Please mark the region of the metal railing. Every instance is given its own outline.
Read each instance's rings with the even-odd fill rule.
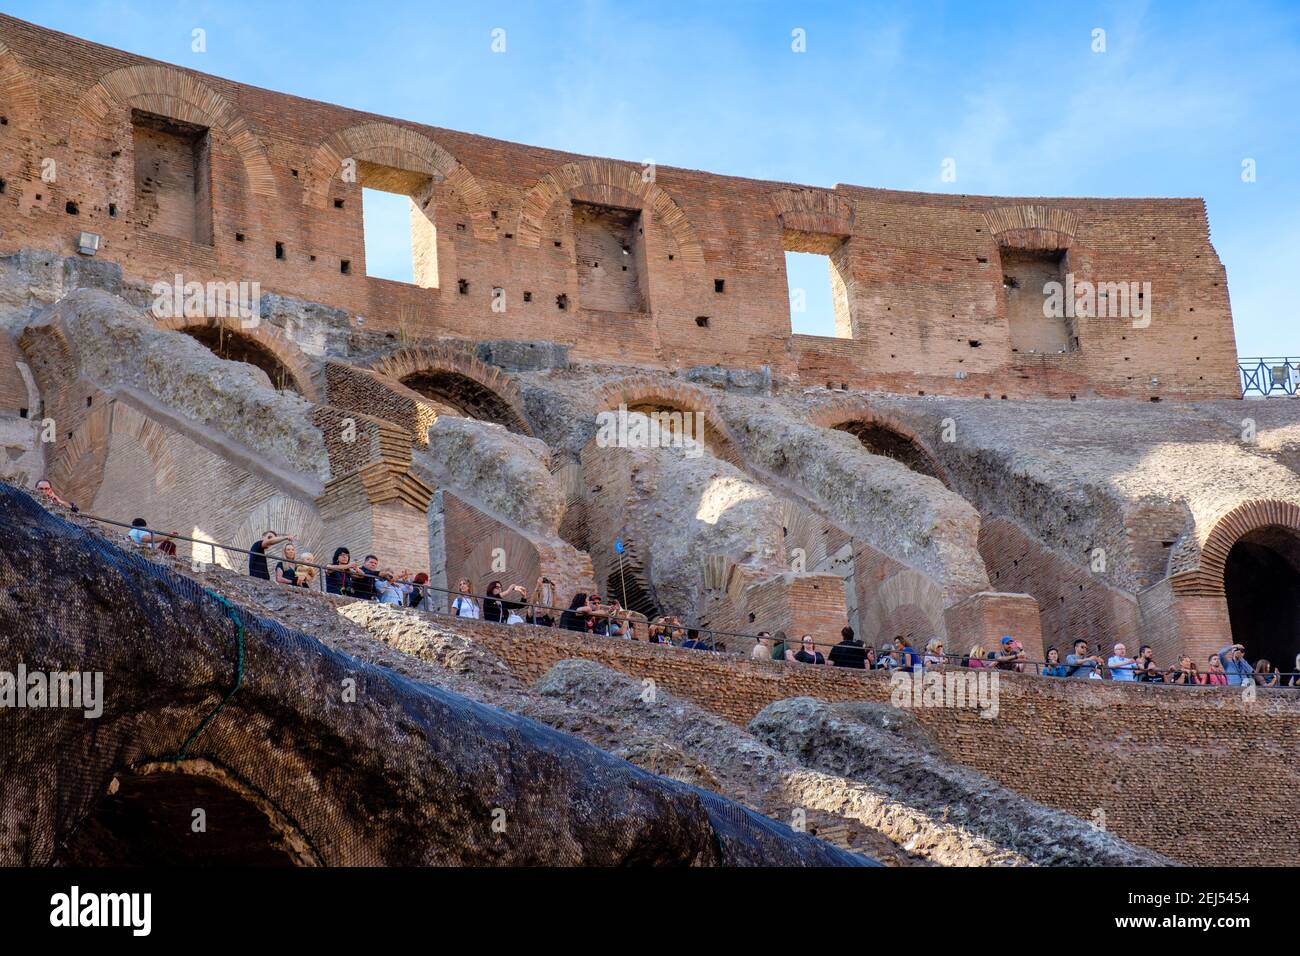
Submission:
[[[727,654],[743,659],[752,659],[752,648],[759,639],[758,635],[683,624],[676,617],[662,616],[654,621],[631,617],[627,609],[614,610],[612,605],[602,605],[593,620],[613,620],[632,631],[631,640],[649,641],[651,628],[663,628],[669,638],[661,645]],[[485,601],[493,600],[500,603],[503,618],[495,623],[506,623],[506,616],[512,611],[526,611],[521,616],[525,623],[561,629],[562,614],[574,608],[546,605],[531,601],[507,601],[501,596],[462,592],[432,585],[403,582],[421,596],[416,606],[402,605],[420,613],[452,616],[452,605],[456,598],[473,598],[480,621]],[[327,591],[325,573],[335,566],[279,556],[151,528],[140,528],[114,519],[78,512],[79,517],[130,531],[139,530],[158,538],[190,542],[192,546],[191,565],[195,565],[194,546],[209,549],[215,567],[217,550],[248,556],[266,557],[271,582],[275,582],[271,561],[318,569],[319,591],[357,600],[374,600],[377,595]],[[1073,673],[1077,667],[1064,662],[1053,665],[1046,662],[1021,659],[1000,661],[990,657],[977,658],[974,667],[969,654],[932,654],[921,648],[913,648],[919,670],[939,668],[985,669],[1030,673],[1041,677],[1067,679],[1089,679],[1086,673]],[[867,670],[893,670],[902,666],[897,650],[858,645]],[[1300,688],[1300,672],[1273,671],[1278,683],[1267,686]],[[1169,684],[1173,686],[1223,686],[1205,683],[1176,684],[1166,678],[1172,668],[1158,670],[1159,680],[1135,677],[1136,682]],[[841,643],[817,640],[815,636],[812,641],[814,651],[823,657],[822,665],[830,665],[830,651]],[[802,635],[785,637],[784,647],[787,662],[802,649]],[[569,632],[598,637],[610,637],[587,627],[583,616],[581,628],[563,628]],[[446,595],[447,610],[436,609],[426,601],[429,594]],[[1112,670],[1103,663],[1092,666],[1103,678],[1113,681]],[[733,651],[717,638],[734,638],[744,643]],[[773,636],[767,639],[775,661],[775,649],[780,642]],[[541,618],[551,618],[551,625],[537,623]],[[348,565],[357,569],[352,575],[360,575],[360,565]],[[1060,673],[1045,673],[1059,667]]]
[[[1237,360],[1243,397],[1296,396],[1300,381],[1300,358],[1288,357],[1242,357]]]

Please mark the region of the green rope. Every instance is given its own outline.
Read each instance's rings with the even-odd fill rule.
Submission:
[[[217,706],[200,724],[186,740],[175,757],[175,763],[178,764],[185,759],[187,751],[217,715],[233,697],[242,685],[244,670],[244,643],[245,629],[241,618],[235,606],[223,596],[205,588],[205,592],[224,606],[228,615],[235,622],[237,638],[236,678],[234,686]]]

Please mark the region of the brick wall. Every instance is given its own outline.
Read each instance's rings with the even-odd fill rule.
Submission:
[[[1034,799],[1090,820],[1099,819],[1115,834],[1193,865],[1285,865],[1300,848],[1294,821],[1300,810],[1300,771],[1294,758],[1300,743],[1300,694],[1259,689],[1254,702],[1243,702],[1238,689],[1199,689],[1052,679],[1000,672],[998,717],[986,720],[975,709],[921,708],[913,712],[955,759]],[[890,684],[886,675],[780,662],[764,663],[733,656],[608,639],[591,639],[556,631],[459,622],[471,636],[505,659],[524,678],[533,682],[561,659],[589,659],[660,686],[742,726],[770,702],[797,696],[824,699],[890,701]]]
[[[1064,397],[1074,393],[1147,398],[1156,376],[1161,397],[1237,397],[1235,349],[1224,270],[1210,242],[1201,200],[1018,199],[913,193],[841,185],[828,191],[659,166],[647,177],[639,164],[582,157],[409,123],[261,90],[143,59],[0,16],[0,57],[11,81],[0,100],[11,121],[0,129],[0,252],[33,245],[70,253],[81,229],[103,235],[100,256],[122,263],[127,278],[147,283],[182,271],[188,280],[259,280],[263,290],[329,304],[365,318],[367,331],[500,339],[503,326],[520,339],[549,339],[573,346],[573,357],[681,367],[699,364],[701,354],[730,367],[770,366],[777,378],[906,392]],[[1127,319],[1082,318],[1073,323],[1079,350],[1065,354],[1013,352],[1001,251],[1066,247],[1070,269],[1083,281],[1151,281],[1152,322],[1140,328]],[[368,173],[421,184],[420,280],[433,288],[365,276],[361,192]],[[177,165],[207,164],[209,224],[187,225],[187,214],[145,202],[136,186],[149,141],[137,144],[132,119],[142,111],[202,131],[203,150],[171,150]],[[839,328],[856,339],[792,337],[783,256],[791,237],[834,255]],[[619,236],[573,214],[574,202],[639,214],[630,253],[595,277],[582,258],[595,238]],[[40,181],[39,164],[48,157],[61,171],[55,183]],[[504,289],[507,312],[493,310],[493,289]],[[362,175],[345,177],[345,160],[356,160]]]

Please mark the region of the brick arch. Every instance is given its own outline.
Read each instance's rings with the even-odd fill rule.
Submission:
[[[924,458],[933,475],[951,490],[953,486],[951,475],[938,459],[929,442],[924,439],[910,426],[890,415],[883,414],[866,402],[838,402],[816,409],[808,415],[808,421],[813,425],[847,432],[861,438],[860,430],[854,426],[874,427],[885,430],[914,445]]]
[[[738,443],[710,396],[697,387],[678,382],[665,382],[649,377],[636,376],[607,385],[595,394],[597,411],[614,411],[624,404],[631,410],[647,406],[700,414],[705,418],[705,444],[715,456],[743,469],[745,464],[738,451]]]
[[[989,233],[999,244],[1013,248],[1049,250],[1070,248],[1074,244],[1080,218],[1073,210],[1030,204],[991,208],[984,213],[984,220]]]
[[[854,218],[854,208],[852,202],[829,191],[806,188],[787,188],[772,194],[769,198],[783,229],[817,234],[848,235],[852,233]]]
[[[490,201],[482,185],[450,152],[428,137],[412,129],[387,122],[373,122],[351,126],[337,132],[317,147],[308,165],[307,184],[303,193],[303,203],[324,209],[329,199],[329,186],[348,158],[424,173],[447,183],[468,207],[476,238],[496,239],[496,230],[491,217]]]
[[[1196,553],[1195,566],[1172,575],[1171,580],[1174,592],[1186,595],[1218,596],[1225,594],[1224,573],[1228,556],[1236,542],[1253,531],[1269,527],[1282,527],[1300,535],[1300,503],[1273,499],[1263,499],[1245,502],[1233,508],[1213,523]],[[1180,563],[1191,563],[1183,556]],[[1176,557],[1171,555],[1171,563]]]
[[[646,182],[640,168],[608,160],[592,159],[565,164],[553,170],[539,180],[523,198],[516,233],[516,242],[525,247],[535,248],[540,245],[544,223],[554,205],[575,191],[582,190],[584,198],[598,200],[603,190],[616,190],[637,197],[656,220],[666,227],[677,244],[679,258],[687,267],[702,269],[704,265],[703,248],[687,216],[669,194],[652,181]]]
[[[944,610],[945,602],[943,589],[929,577],[913,570],[902,570],[883,581],[876,589],[871,599],[859,612],[859,619],[865,635],[870,635],[870,640],[877,644],[896,636],[888,630],[908,620],[923,620],[931,632],[927,637],[947,638]]]
[[[0,105],[12,126],[24,129],[34,128],[41,116],[40,97],[38,87],[16,56],[4,43],[0,40],[0,90],[4,90]]]
[[[463,350],[448,345],[401,349],[383,356],[366,366],[379,375],[390,378],[419,391],[411,382],[422,377],[438,383],[440,391],[445,386],[447,401],[473,417],[495,422],[522,434],[531,436],[533,431],[523,410],[522,398],[516,384],[502,369],[488,365]]]
[[[186,333],[199,328],[212,329],[221,328],[234,335],[250,341],[273,356],[288,372],[293,379],[296,391],[309,401],[318,402],[320,397],[313,364],[302,352],[295,343],[274,326],[261,322],[252,327],[246,327],[238,317],[210,317],[192,318],[184,316],[157,321],[157,326],[162,329]]]
[[[219,130],[241,158],[251,194],[272,209],[277,195],[275,179],[266,148],[251,126],[220,93],[193,74],[163,64],[141,64],[115,70],[107,74],[81,96],[74,112],[76,117],[93,129],[107,125],[115,109],[124,106]]]

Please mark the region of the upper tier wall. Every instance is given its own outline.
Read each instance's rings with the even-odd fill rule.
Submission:
[[[550,339],[573,346],[574,358],[676,367],[712,362],[734,366],[769,365],[780,380],[896,391],[1001,396],[1238,397],[1235,348],[1224,269],[1209,240],[1204,203],[1195,199],[1022,199],[915,193],[842,186],[829,190],[584,157],[395,120],[263,90],[137,57],[0,15],[0,252],[41,244],[71,255],[81,230],[102,235],[100,256],[118,261],[133,280],[255,280],[270,291],[337,306],[365,319],[365,328],[423,337]],[[360,196],[364,184],[414,197],[415,285],[367,277]],[[1048,273],[1079,282],[1151,283],[1144,300],[1151,318],[1042,319],[1038,287]],[[786,249],[828,253],[840,338],[792,336],[784,259]]]

